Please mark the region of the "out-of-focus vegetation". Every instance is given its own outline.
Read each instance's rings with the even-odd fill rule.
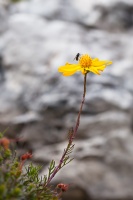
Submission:
[[[33,156],[31,155],[33,154],[29,153],[23,154],[20,159],[16,156],[16,152],[10,148],[9,148],[11,140],[5,137],[1,133],[0,138],[0,200],[45,200],[59,200],[62,192],[58,186],[54,188],[50,186],[46,186],[47,176],[41,177],[40,179],[39,174],[39,172],[41,168],[40,166],[35,167],[32,163],[28,165],[28,167],[23,170],[25,161]]]
[[[13,3],[16,3],[24,0],[9,0]]]

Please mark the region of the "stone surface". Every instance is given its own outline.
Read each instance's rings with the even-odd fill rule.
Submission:
[[[4,130],[8,127],[7,133],[10,137],[21,136],[24,142],[20,150],[27,151],[27,148],[32,150],[34,154],[34,161],[45,165],[42,174],[44,174],[51,159],[55,159],[57,163],[66,145],[67,133],[69,129],[74,126],[82,97],[83,87],[83,76],[78,73],[71,77],[64,77],[57,72],[58,66],[62,65],[66,62],[72,62],[77,53],[88,53],[93,57],[112,60],[114,64],[107,68],[101,76],[96,76],[90,73],[87,79],[87,91],[85,104],[83,110],[78,133],[75,148],[73,155],[75,160],[59,173],[54,182],[61,182],[72,183],[70,191],[64,199],[97,199],[101,200],[108,199],[116,200],[121,199],[126,200],[133,197],[132,187],[133,161],[132,157],[133,153],[133,138],[132,134],[133,128],[133,64],[133,42],[132,38],[133,32],[133,1],[103,0],[92,1],[82,0],[65,1],[57,0],[34,0],[24,1],[14,4],[1,0],[0,3],[0,130]],[[76,196],[77,190],[80,194]]]
[[[88,193],[88,198],[93,199],[126,199],[133,196],[133,192],[131,186],[133,182],[133,161],[132,157],[133,151],[132,142],[133,144],[133,139],[132,135],[124,130],[124,131],[112,133],[108,138],[103,137],[99,137],[86,140],[78,141],[75,144],[74,157],[76,158],[72,162],[59,172],[58,176],[56,176],[54,180],[57,182],[63,181],[69,183],[70,183],[70,188],[74,193],[74,187],[78,186],[84,190],[84,193]],[[56,145],[54,148],[55,152],[51,153],[49,147],[45,147],[37,151],[35,155],[35,161],[37,157],[37,159],[46,161],[47,155],[54,155],[55,160],[59,162],[58,158],[61,153],[62,148],[64,147],[64,143],[59,146]],[[46,169],[40,175],[46,174]],[[41,152],[46,152],[46,155],[45,155]]]
[[[1,34],[7,29],[8,23],[8,18],[9,10],[8,12],[9,2],[6,0],[0,0],[0,34]],[[1,48],[0,50],[1,52]]]

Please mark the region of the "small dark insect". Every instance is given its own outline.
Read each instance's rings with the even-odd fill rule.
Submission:
[[[74,59],[74,60],[78,61],[79,57],[80,57],[80,53],[77,53]]]

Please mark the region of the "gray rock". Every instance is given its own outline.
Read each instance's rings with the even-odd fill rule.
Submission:
[[[54,1],[50,0],[34,0],[30,1],[25,1],[18,4],[17,4],[11,8],[12,13],[17,12],[27,13],[34,14],[44,17],[50,20],[54,18],[55,19],[59,19],[79,23],[85,26],[89,26],[101,28],[106,28],[110,30],[115,29],[117,30],[125,28],[131,28],[133,24],[132,19],[132,10],[133,4],[132,0],[124,1],[126,0],[118,1],[120,0],[110,1],[89,1],[85,0],[73,1],[68,0],[64,1],[58,0]]]
[[[132,144],[133,138],[130,133],[125,134],[125,132],[119,132],[119,134],[116,132],[107,138],[103,137],[90,139],[83,141],[76,142],[75,148],[75,152],[74,156],[76,159],[66,166],[66,169],[62,169],[54,179],[55,182],[62,182],[64,181],[71,185],[70,186],[71,190],[73,190],[73,186],[80,186],[88,195],[92,199],[126,199],[128,196],[133,197],[133,192],[131,187],[132,183],[132,178],[133,160],[131,156],[133,152]],[[42,148],[42,154],[40,149],[35,155],[35,159],[40,157],[38,156],[42,156],[41,159],[44,160],[46,159],[46,155],[54,155],[57,163],[60,161],[57,158],[57,154],[61,154],[61,150],[64,146],[64,144],[61,144],[60,147],[58,145],[58,150],[54,146],[54,150],[53,154],[48,154],[47,147]],[[40,174],[42,175],[46,174],[46,169]],[[44,156],[43,152],[47,153]]]
[[[6,6],[0,5],[0,73],[0,129],[4,129],[10,126],[10,134],[14,132],[21,136],[27,145],[23,147],[23,151],[30,148],[34,153],[34,161],[46,165],[46,169],[49,162],[54,159],[58,162],[63,150],[66,145],[67,133],[70,128],[74,127],[83,93],[83,77],[79,72],[70,77],[64,77],[57,72],[58,66],[63,65],[67,62],[75,62],[74,58],[77,53],[88,53],[93,57],[97,57],[114,61],[112,66],[107,67],[101,76],[97,76],[90,73],[87,78],[87,90],[85,103],[83,109],[74,152],[72,156],[76,159],[63,170],[55,180],[56,183],[61,182],[74,183],[73,190],[73,195],[67,196],[66,199],[88,199],[124,199],[133,198],[132,185],[132,178],[133,161],[132,157],[133,151],[132,145],[133,141],[131,133],[132,129],[133,91],[133,69],[132,65],[133,61],[132,36],[132,11],[133,3],[131,0],[125,1],[89,1],[85,0],[73,1],[65,0],[67,1],[30,0]],[[78,198],[74,195],[79,190]],[[44,168],[42,175],[47,171]]]
[[[10,5],[8,0],[3,0],[5,1],[1,0],[0,1],[0,35],[7,29],[8,25],[8,18],[9,10],[8,12],[9,8],[9,4]],[[1,52],[1,48],[0,50]]]

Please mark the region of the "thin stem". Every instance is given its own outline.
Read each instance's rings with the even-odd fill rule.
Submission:
[[[70,134],[68,145],[67,143],[67,147],[68,148],[64,149],[64,151],[59,163],[55,168],[55,169],[51,175],[51,177],[50,175],[45,186],[47,186],[51,181],[56,174],[60,169],[65,157],[66,157],[67,151],[68,153],[69,148],[72,143],[72,139],[71,139],[73,134],[73,130],[71,134],[71,136]]]
[[[84,76],[84,87],[83,96],[80,107],[76,123],[75,128],[69,131],[69,138],[67,146],[63,153],[59,163],[55,168],[55,169],[51,175],[52,176],[49,176],[47,181],[45,185],[46,187],[49,184],[56,174],[62,167],[62,165],[71,145],[73,145],[74,148],[74,145],[72,144],[74,139],[75,139],[78,129],[80,122],[80,118],[84,102],[85,102],[86,88],[86,84],[87,72]]]
[[[80,108],[77,119],[76,124],[74,130],[74,132],[73,135],[75,139],[77,132],[80,122],[80,118],[83,107],[83,105],[85,101],[86,90],[86,86],[87,72],[84,76],[84,88],[83,97],[81,103]]]

